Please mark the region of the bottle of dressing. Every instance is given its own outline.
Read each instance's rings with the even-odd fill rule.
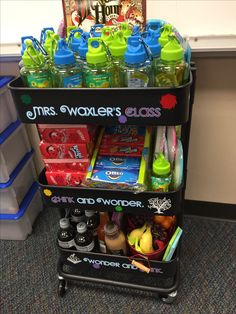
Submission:
[[[107,252],[108,254],[121,255],[126,255],[127,253],[126,240],[124,233],[120,230],[118,226],[112,222],[108,222],[104,227],[105,237],[105,243],[107,248]]]

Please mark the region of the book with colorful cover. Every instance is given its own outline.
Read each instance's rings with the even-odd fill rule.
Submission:
[[[146,0],[102,0],[98,1],[92,0],[62,0],[65,24],[66,27],[71,26],[76,26],[83,29],[84,31],[89,32],[92,26],[96,24],[115,25],[122,22],[126,22],[133,26],[138,25],[142,30],[144,26],[146,21]]]
[[[180,227],[178,227],[170,240],[165,252],[165,253],[162,260],[165,261],[170,261],[177,247],[178,243],[183,231]]]

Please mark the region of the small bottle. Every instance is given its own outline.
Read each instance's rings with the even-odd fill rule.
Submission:
[[[70,224],[69,219],[65,218],[61,219],[60,219],[59,225],[60,223],[60,229],[58,232],[58,245],[62,248],[73,248],[75,245],[74,241],[75,233],[71,227]]]
[[[86,218],[84,210],[82,210],[78,208],[73,208],[70,212],[70,217],[71,215],[70,221],[73,228],[76,229],[77,224],[80,222],[86,222]]]
[[[88,38],[88,51],[86,55],[86,61],[87,63],[84,67],[84,74],[85,86],[88,88],[108,88],[112,86],[111,67],[104,44],[100,38]]]
[[[76,62],[78,62],[79,56],[79,47],[81,40],[83,32],[83,30],[81,29],[72,29],[70,33],[68,39],[68,45],[70,49],[74,52],[74,57],[75,55]]]
[[[150,29],[150,31],[149,29],[146,36],[144,39],[145,44],[147,45],[151,52],[152,56],[152,60],[151,64],[152,68],[152,71],[155,71],[156,68],[160,62],[160,58],[161,46],[159,42],[158,41],[158,31],[157,33],[154,31]]]
[[[41,52],[35,49],[33,45],[32,40],[28,39],[26,40],[25,41],[26,47],[22,57],[23,62],[24,66],[21,68],[20,73],[23,82],[26,87],[37,88],[48,88],[52,87],[52,80],[50,71],[45,59]]]
[[[93,210],[85,210],[86,221],[88,230],[93,234],[93,236],[97,238],[97,229],[99,225],[99,222],[98,217],[95,211]]]
[[[89,252],[93,251],[95,245],[93,236],[87,229],[86,223],[82,222],[81,222],[77,224],[77,233],[74,240],[76,250],[80,252]]]
[[[25,40],[29,39],[33,41],[33,37],[31,36],[23,36],[25,37],[21,37],[21,55],[22,57],[26,48],[26,45]],[[22,58],[19,63],[19,69],[21,69],[24,65]]]
[[[171,24],[166,24],[164,25],[159,38],[158,40],[162,48],[169,42],[169,36],[171,36],[173,32],[173,29]]]
[[[124,65],[124,55],[127,48],[127,46],[123,33],[120,31],[114,34],[114,37],[112,41],[109,46],[109,50],[111,54],[112,58],[112,86],[115,87],[124,87],[124,71],[123,73]]]
[[[53,61],[55,52],[57,47],[58,42],[60,38],[59,35],[56,34],[52,31],[48,30],[46,33],[46,39],[43,46],[45,50],[46,51],[48,56],[47,57],[48,60],[47,60],[50,67],[53,65]]]
[[[152,183],[152,190],[156,192],[168,192],[171,181],[171,168],[170,163],[165,157],[162,153],[159,153],[156,159],[154,160],[152,168],[152,177],[151,175]]]
[[[107,252],[105,241],[105,236],[104,227],[109,221],[109,216],[107,212],[100,212],[100,223],[97,229],[98,240],[100,252],[105,253]]]
[[[121,255],[123,256],[127,254],[126,238],[125,237],[124,233],[120,230],[118,226],[112,222],[110,222],[106,224],[104,228],[105,234],[105,242],[107,249],[107,253],[113,254],[116,255]]]
[[[171,36],[168,43],[162,48],[160,58],[160,62],[156,70],[154,84],[157,87],[174,87],[179,86],[186,83],[188,79],[189,73],[189,68],[188,64],[184,60],[184,50],[181,46],[177,40],[175,36]]]
[[[58,49],[55,53],[54,58],[54,63],[55,65],[52,70],[53,78],[53,83],[54,87],[55,87],[77,88],[82,87],[82,73],[81,68],[76,62],[73,52],[68,48],[64,39],[60,39],[58,43]]]
[[[128,38],[128,46],[124,56],[125,62],[124,72],[125,72],[124,76],[124,80],[125,87],[139,88],[143,87],[152,86],[152,80],[151,65],[146,63],[147,59],[147,54],[143,44],[142,44],[140,40],[140,36],[132,36]]]
[[[88,51],[88,39],[90,35],[91,34],[87,33],[84,32],[81,37],[80,43],[78,49],[78,56],[77,63],[78,61],[80,65],[82,69],[83,69],[86,64],[86,55]]]

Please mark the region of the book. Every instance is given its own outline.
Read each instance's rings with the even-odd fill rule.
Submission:
[[[165,261],[169,261],[172,257],[178,244],[178,243],[183,231],[180,227],[178,227],[170,240],[165,252],[162,260]]]
[[[143,29],[146,21],[146,1],[144,0],[78,0],[62,0],[64,17],[65,27],[71,26],[75,26],[81,28],[86,32],[89,32],[92,26],[96,24],[112,25],[116,25],[117,23],[126,22],[132,26],[136,25],[140,26],[141,31]]]

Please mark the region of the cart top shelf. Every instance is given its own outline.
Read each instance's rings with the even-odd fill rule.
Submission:
[[[88,89],[84,88],[78,89],[53,88],[49,89],[38,88],[36,89],[24,87],[21,78],[17,78],[8,84],[15,102],[21,121],[25,123],[64,124],[85,124],[114,125],[118,124],[141,125],[177,125],[187,122],[189,114],[190,87],[192,83],[192,75],[190,75],[189,82],[182,86],[171,88],[146,88],[138,89],[128,88]]]

